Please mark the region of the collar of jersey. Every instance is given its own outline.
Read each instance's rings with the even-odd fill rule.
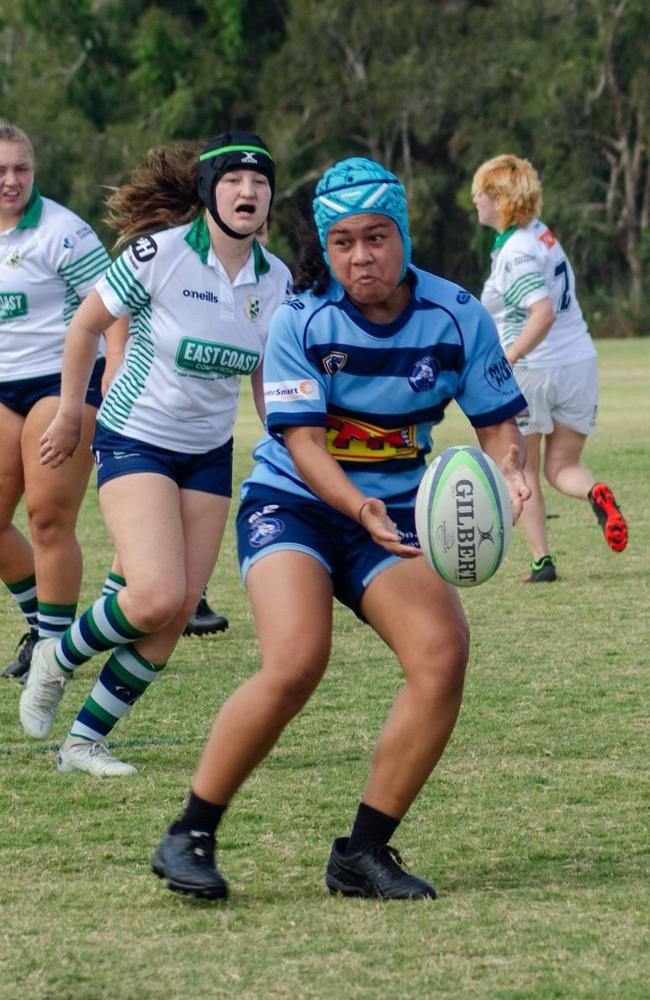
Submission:
[[[512,235],[518,230],[519,226],[515,225],[512,225],[502,232],[496,234],[492,247],[492,252],[500,250]]]
[[[207,266],[211,243],[208,228],[203,211],[194,221],[185,237],[185,242],[197,253],[203,264]],[[256,281],[270,270],[270,264],[264,254],[258,240],[253,240],[253,261]]]
[[[33,228],[37,226],[40,220],[43,209],[43,201],[37,188],[33,186],[31,194],[22,216],[14,229],[20,229]]]

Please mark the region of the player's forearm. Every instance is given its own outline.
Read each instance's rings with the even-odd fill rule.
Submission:
[[[513,365],[524,357],[545,339],[555,319],[555,313],[549,299],[545,298],[533,304],[528,311],[528,317],[519,335],[506,351],[506,356],[510,364]]]
[[[82,303],[74,316],[66,336],[63,359],[61,390],[61,399],[58,411],[63,415],[78,415],[82,409],[91,373],[97,357],[99,338],[105,330],[109,328],[115,319],[105,308],[96,292],[91,292],[90,296]]]
[[[319,498],[340,512],[358,521],[360,509],[367,497],[351,481],[327,450],[324,430],[317,428],[285,428],[285,440],[295,466],[302,479]]]

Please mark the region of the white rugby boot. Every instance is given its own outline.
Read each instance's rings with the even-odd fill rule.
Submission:
[[[129,776],[137,773],[137,768],[112,756],[104,743],[82,739],[69,735],[59,749],[57,756],[57,769],[63,773],[69,773],[75,770],[84,771],[98,777],[116,777]]]
[[[19,712],[21,724],[27,734],[35,739],[45,739],[51,730],[61,698],[71,678],[60,669],[55,659],[55,649],[58,641],[55,637],[37,642],[32,653],[31,665],[20,701]]]

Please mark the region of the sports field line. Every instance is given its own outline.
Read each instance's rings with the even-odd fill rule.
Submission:
[[[182,746],[196,744],[202,744],[205,740],[205,735],[195,736],[196,737],[178,738],[133,739],[107,742],[108,749],[117,749],[165,746]],[[18,753],[26,753],[36,755],[58,751],[61,741],[52,743],[32,745],[20,744],[0,744],[0,756],[9,756]]]

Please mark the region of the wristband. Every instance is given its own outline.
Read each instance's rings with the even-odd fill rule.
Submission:
[[[370,503],[373,498],[366,498],[360,507],[357,518],[359,524],[362,526],[362,513],[366,505]]]

